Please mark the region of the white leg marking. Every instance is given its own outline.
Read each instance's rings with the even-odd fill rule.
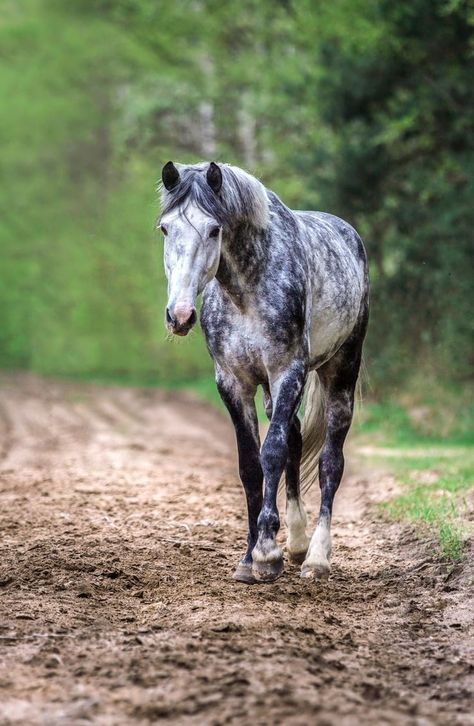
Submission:
[[[303,564],[301,573],[303,577],[310,577],[315,576],[319,578],[324,578],[328,577],[330,568],[329,561],[331,550],[331,542],[330,527],[331,521],[329,517],[324,517],[319,520],[311,540],[307,556]]]
[[[288,532],[286,545],[290,556],[299,555],[305,555],[307,551],[310,540],[306,533],[307,518],[303,500],[299,498],[297,499],[287,499],[286,508],[286,523]]]
[[[252,559],[256,562],[267,563],[281,560],[282,556],[282,549],[277,545],[275,540],[268,540],[260,541],[259,538],[252,552]]]

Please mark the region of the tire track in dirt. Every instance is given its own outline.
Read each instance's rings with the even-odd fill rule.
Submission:
[[[166,722],[182,724],[471,724],[473,687],[472,619],[467,564],[453,568],[435,559],[430,543],[421,545],[410,528],[384,522],[376,515],[375,502],[388,496],[394,485],[387,475],[359,470],[354,454],[347,457],[352,464],[338,494],[335,516],[333,573],[327,585],[300,580],[297,568],[287,564],[284,576],[273,585],[246,587],[229,578],[245,542],[245,504],[237,479],[232,431],[223,417],[185,393],[79,385],[20,375],[0,379],[0,408],[10,426],[1,426],[5,456],[0,463],[1,528],[0,593],[0,724],[141,724]],[[313,519],[317,510],[317,492],[312,492],[308,506]]]

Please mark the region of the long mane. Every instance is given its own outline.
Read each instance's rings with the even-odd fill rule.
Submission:
[[[221,189],[217,195],[207,183],[206,174],[209,164],[205,162],[193,165],[176,165],[179,171],[180,176],[178,184],[170,192],[161,183],[160,188],[162,214],[178,209],[185,211],[186,207],[193,203],[206,213],[213,217],[221,225],[228,228],[238,223],[247,223],[258,229],[264,229],[268,226],[269,218],[269,207],[266,189],[257,179],[240,168],[225,164],[219,164],[223,179]]]

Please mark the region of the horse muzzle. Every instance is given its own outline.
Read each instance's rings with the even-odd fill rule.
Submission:
[[[172,310],[168,307],[166,309],[166,327],[173,334],[181,336],[186,336],[191,329],[195,324],[197,320],[197,314],[194,307],[186,304],[177,303]]]

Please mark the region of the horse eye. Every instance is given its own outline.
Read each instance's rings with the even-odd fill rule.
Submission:
[[[209,236],[211,238],[216,238],[219,236],[220,228],[218,225],[217,227],[215,227],[210,231]]]
[[[168,231],[166,226],[162,224],[160,227],[160,228],[162,232],[165,236],[168,234]]]

